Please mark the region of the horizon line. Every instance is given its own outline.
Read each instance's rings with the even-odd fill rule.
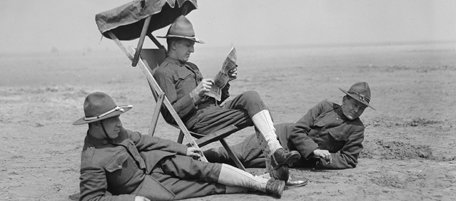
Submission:
[[[439,41],[402,41],[380,42],[342,43],[316,43],[294,44],[283,44],[261,45],[234,45],[240,47],[302,47],[313,48],[350,47],[363,47],[386,46],[394,46],[417,45],[444,44],[456,44],[456,40],[443,40]],[[111,48],[103,47],[97,48],[91,47],[87,47],[79,49],[60,49],[54,46],[45,51],[41,50],[19,51],[12,51],[10,52],[0,51],[0,55],[6,55],[29,54],[47,54],[45,53],[56,54],[51,51],[56,48],[59,52],[66,53],[77,52],[81,53],[100,52],[106,52],[115,50],[118,48]],[[226,47],[226,45],[219,45],[211,46],[209,45],[210,48]]]

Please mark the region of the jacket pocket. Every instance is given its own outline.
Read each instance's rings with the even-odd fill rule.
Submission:
[[[181,89],[181,90],[185,89],[190,90],[196,87],[196,79],[194,74],[190,71],[181,71],[177,73],[177,77],[174,79],[178,79],[176,80],[175,81],[175,85],[176,89]]]
[[[116,156],[106,167],[106,171],[112,173],[123,168],[123,165],[128,158],[129,157],[128,154],[124,153],[123,153],[116,155]]]
[[[177,72],[177,77],[175,78],[177,78],[176,82],[178,83],[183,81],[185,80],[189,80],[189,79],[193,80],[195,79],[195,75],[192,71],[185,69],[187,70],[181,70]]]
[[[348,139],[348,133],[349,131],[345,129],[346,127],[342,125],[340,126],[334,127],[329,129],[329,131],[330,135],[335,139],[333,140],[340,141],[347,141]]]
[[[139,170],[135,164],[134,160],[126,153],[120,153],[116,155],[116,157],[105,167],[106,171],[106,177],[109,189],[122,194],[128,194],[132,192],[136,187],[136,185],[125,185],[131,183],[129,184],[136,182],[135,178]],[[140,181],[142,180],[138,180],[138,182]]]
[[[322,127],[322,128],[327,126],[331,124],[334,120],[334,119],[329,116],[325,115],[327,116],[320,115],[322,116],[320,116],[315,120],[314,125],[314,126],[318,127]]]
[[[320,119],[316,121],[312,127],[311,125],[311,129],[308,134],[309,136],[316,137],[320,138],[326,135],[327,133],[325,132],[326,128],[326,125],[328,125],[324,119]]]

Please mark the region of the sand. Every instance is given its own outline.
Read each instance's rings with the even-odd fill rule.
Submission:
[[[324,99],[340,103],[344,94],[338,88],[348,89],[355,82],[366,81],[370,84],[373,97],[371,103],[377,110],[366,109],[361,118],[366,126],[364,149],[355,169],[335,170],[291,169],[292,176],[310,180],[306,187],[288,189],[283,193],[282,200],[456,200],[456,137],[455,132],[456,118],[456,44],[415,44],[413,45],[390,46],[292,47],[237,47],[239,66],[239,78],[232,83],[231,92],[233,96],[247,90],[255,90],[259,92],[269,107],[276,123],[295,122],[313,106]],[[92,92],[102,91],[111,95],[118,104],[133,104],[134,108],[121,118],[125,127],[146,134],[155,105],[144,76],[139,68],[133,68],[120,50],[82,53],[74,52],[7,54],[0,55],[0,127],[0,200],[45,200],[58,201],[75,199],[69,195],[78,194],[80,157],[86,126],[71,126],[73,121],[83,116],[82,106],[85,96]],[[230,47],[212,48],[197,46],[191,60],[199,66],[206,77],[213,77],[220,67]],[[190,200],[276,200],[271,197],[259,194],[239,194],[235,195],[216,195]],[[176,140],[179,132],[160,119],[155,136]],[[227,142],[235,144],[254,131],[251,127],[229,137]],[[202,148],[216,147],[221,144],[212,144]],[[251,169],[255,173],[262,173],[261,169]]]

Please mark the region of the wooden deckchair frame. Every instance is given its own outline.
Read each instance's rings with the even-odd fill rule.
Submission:
[[[140,36],[136,50],[130,46],[127,49],[111,31],[107,32],[110,37],[126,55],[131,60],[134,67],[138,65],[145,75],[155,99],[156,99],[156,104],[149,128],[148,134],[153,136],[158,120],[160,114],[160,110],[163,105],[167,108],[175,121],[176,125],[171,125],[181,130],[177,142],[182,143],[184,136],[189,141],[189,145],[193,147],[199,148],[199,146],[203,146],[215,141],[219,141],[227,151],[229,156],[240,169],[246,170],[242,163],[240,161],[234,154],[224,139],[231,134],[240,130],[241,129],[233,125],[232,125],[207,135],[203,135],[191,132],[187,128],[178,115],[160,87],[154,78],[151,72],[151,68],[139,58],[145,38],[147,35],[159,49],[165,50],[165,47],[159,43],[159,42],[151,33],[147,33],[151,17],[151,16],[145,19],[144,25]],[[205,156],[201,152],[201,160],[207,162]],[[193,137],[193,136],[200,137],[196,142]]]
[[[169,101],[165,96],[164,92],[161,89],[146,65],[143,61],[139,59],[140,48],[135,51],[133,47],[129,46],[128,49],[124,46],[112,32],[108,32],[112,40],[113,39],[120,48],[127,56],[131,60],[133,64],[139,64],[140,69],[142,70],[145,75],[150,86],[151,87],[158,91],[158,96],[157,101],[154,112],[149,128],[148,134],[153,136],[160,112],[160,109],[163,104],[169,109],[170,113],[175,120],[179,128],[184,133],[185,137],[189,140],[189,144],[194,147],[199,148],[198,144],[195,141],[182,121],[178,115],[174,110],[171,103]],[[202,160],[207,162],[207,159],[202,154]],[[138,58],[136,62],[134,60],[136,54]],[[138,44],[138,47],[142,48],[142,44]],[[144,43],[144,39],[140,40],[140,42]],[[143,38],[143,32],[140,37]],[[147,31],[147,27],[145,24],[145,28]]]

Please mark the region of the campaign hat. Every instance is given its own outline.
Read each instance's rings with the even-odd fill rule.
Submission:
[[[128,111],[132,108],[132,105],[117,106],[113,100],[110,96],[102,92],[96,92],[89,94],[86,98],[84,102],[84,110],[85,116],[75,121],[72,125],[79,125],[86,124],[99,121],[113,117],[118,116]]]
[[[194,31],[192,23],[183,15],[181,15],[172,23],[168,31],[166,36],[156,36],[159,38],[181,38],[190,40],[195,42],[198,43],[204,44],[204,42],[199,39],[195,37],[195,31]]]
[[[369,86],[367,82],[360,82],[353,84],[347,92],[346,90],[339,88],[342,92],[343,92],[359,102],[375,110],[369,103],[371,99],[371,92]]]

